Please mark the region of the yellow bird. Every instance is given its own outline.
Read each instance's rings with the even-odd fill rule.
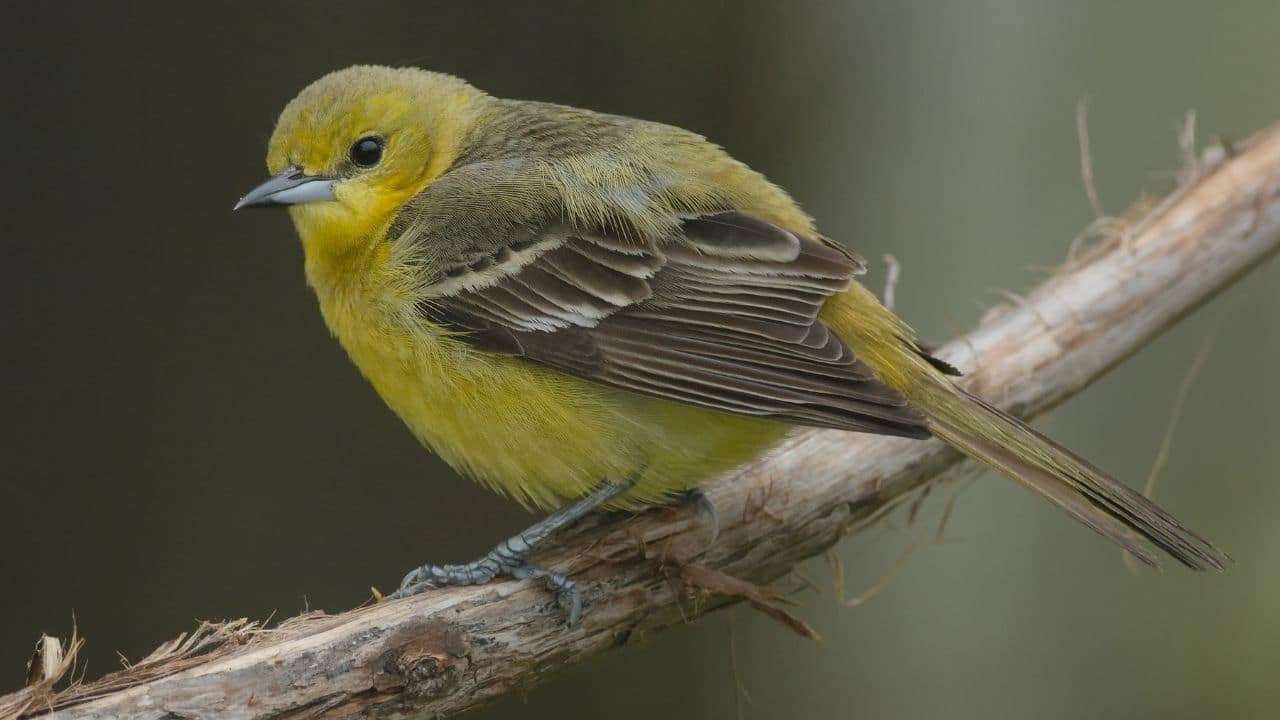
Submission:
[[[918,345],[910,328],[853,279],[864,270],[862,259],[822,235],[787,193],[701,136],[667,125],[546,103],[495,98],[454,77],[417,69],[359,66],[328,74],[305,89],[283,110],[270,140],[266,164],[272,176],[235,206],[287,206],[304,248],[306,274],[327,325],[374,388],[417,437],[460,472],[529,506],[560,509],[471,564],[421,566],[406,576],[396,597],[443,585],[483,583],[499,576],[545,577],[575,622],[581,605],[573,580],[527,563],[531,550],[548,535],[598,507],[635,508],[661,503],[759,455],[797,424],[917,438],[935,436],[1049,499],[1144,562],[1157,562],[1142,538],[1193,569],[1223,568],[1224,555],[1147,499],[1005,413],[953,385],[954,370]]]

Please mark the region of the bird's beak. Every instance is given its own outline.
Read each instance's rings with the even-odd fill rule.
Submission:
[[[247,207],[259,207],[282,206],[335,199],[333,192],[334,179],[322,176],[308,176],[301,169],[291,165],[241,197],[234,207],[232,211]]]

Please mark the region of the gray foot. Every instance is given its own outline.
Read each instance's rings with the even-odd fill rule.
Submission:
[[[441,587],[485,584],[501,577],[509,577],[517,579],[545,577],[548,587],[568,614],[568,623],[571,627],[578,621],[581,611],[581,597],[575,583],[566,576],[528,563],[526,558],[533,548],[521,542],[521,536],[516,536],[497,546],[483,558],[467,564],[441,565],[425,564],[404,575],[398,590],[388,595],[387,600],[412,596],[428,590]]]
[[[680,504],[691,506],[696,510],[697,514],[703,518],[710,527],[710,538],[707,545],[713,544],[718,538],[720,526],[720,519],[718,510],[715,505],[703,491],[696,487],[684,491],[680,498]]]
[[[529,563],[528,558],[549,536],[630,489],[635,481],[605,484],[591,494],[556,511],[523,532],[499,544],[483,558],[467,564],[447,565],[424,564],[405,575],[398,590],[385,597],[389,600],[409,597],[430,589],[448,586],[484,584],[501,577],[522,578],[545,578],[548,586],[567,613],[569,626],[575,625],[581,614],[581,595],[575,583],[565,575]]]

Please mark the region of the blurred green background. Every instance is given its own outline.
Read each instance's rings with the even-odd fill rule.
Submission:
[[[531,519],[523,511],[454,476],[409,436],[328,337],[302,278],[301,253],[284,213],[230,214],[232,202],[263,177],[263,150],[277,112],[297,90],[324,72],[357,62],[415,64],[461,75],[493,93],[558,101],[680,124],[707,135],[796,194],[828,233],[875,259],[890,251],[904,263],[898,308],[927,338],[947,339],[1001,299],[994,288],[1027,289],[1093,216],[1080,183],[1074,108],[1088,94],[1097,186],[1105,210],[1118,213],[1141,192],[1166,190],[1178,161],[1176,134],[1188,109],[1198,110],[1200,140],[1239,139],[1280,117],[1280,3],[998,1],[994,2],[345,3],[309,2],[168,4],[7,3],[0,12],[4,105],[3,260],[0,264],[0,451],[0,689],[17,688],[38,633],[67,634],[73,615],[87,644],[88,676],[118,668],[117,651],[134,660],[196,620],[350,608],[418,562],[467,560]],[[802,642],[748,611],[736,610],[736,661],[753,718],[1264,717],[1279,704],[1280,498],[1271,434],[1280,419],[1277,271],[1266,266],[1060,409],[1043,425],[1050,433],[1136,485],[1146,476],[1168,424],[1177,388],[1207,334],[1218,329],[1209,358],[1189,397],[1157,499],[1236,557],[1225,575],[1128,573],[1116,551],[1038,499],[997,478],[935,489],[914,526],[897,519],[840,545],[852,594],[874,584],[907,546],[932,533],[949,497],[958,497],[943,543],[918,549],[879,595],[857,609],[837,608],[823,564],[807,567],[824,592],[802,594],[803,613],[825,640]],[[726,613],[584,666],[475,717],[732,718],[737,704]]]

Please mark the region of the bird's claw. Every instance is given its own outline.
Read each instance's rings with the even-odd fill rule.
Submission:
[[[547,585],[556,597],[558,603],[568,614],[567,623],[571,628],[580,618],[582,605],[581,594],[575,582],[565,575],[523,561],[507,564],[497,562],[492,555],[471,563],[459,565],[423,565],[407,573],[402,580],[398,590],[387,595],[385,599],[391,600],[414,596],[427,590],[450,586],[459,586],[485,584],[501,576],[507,576],[515,579],[546,578]]]
[[[405,575],[398,590],[388,595],[384,599],[397,599],[411,596],[430,589],[453,585],[475,585],[487,583],[502,575],[516,579],[545,578],[548,586],[568,615],[568,626],[578,623],[582,609],[581,594],[575,582],[563,573],[553,571],[528,563],[528,557],[550,534],[568,525],[634,487],[634,478],[622,482],[606,483],[590,494],[563,507],[524,531],[495,546],[485,557],[471,563],[458,565],[422,565]]]

